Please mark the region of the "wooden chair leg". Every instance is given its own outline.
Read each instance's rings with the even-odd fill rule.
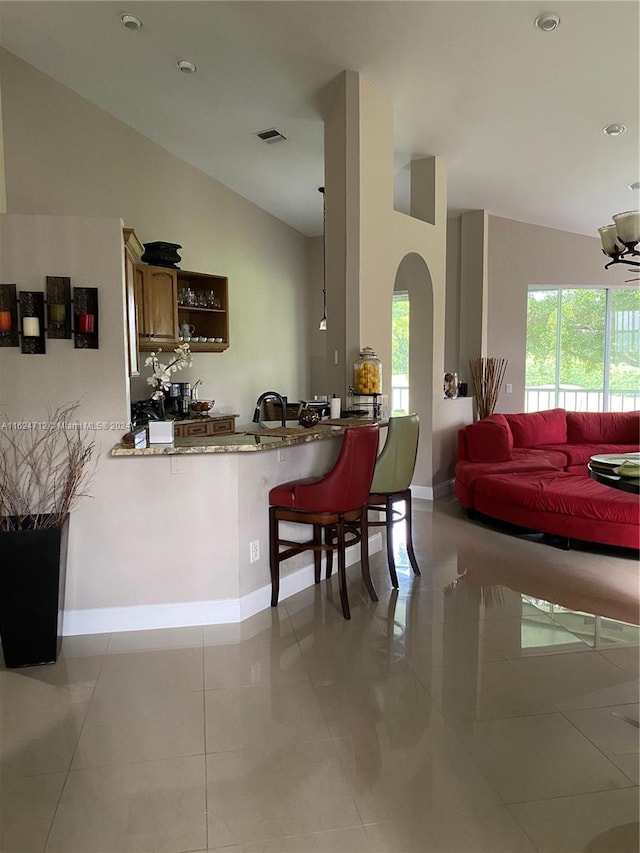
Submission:
[[[278,521],[276,517],[276,507],[269,507],[269,559],[272,589],[271,606],[274,607],[278,605],[279,589],[279,556],[278,533]]]
[[[314,549],[314,578],[315,584],[319,584],[321,579],[321,563],[322,551],[318,549]],[[322,541],[322,529],[321,525],[315,524],[313,526],[313,539],[314,545],[321,545]]]
[[[405,505],[406,509],[405,515],[406,533],[406,545],[409,558],[414,574],[421,575],[421,573],[414,552],[412,538],[412,517],[411,494],[408,490],[406,497],[406,501]]]
[[[378,601],[378,597],[370,575],[370,571],[368,555],[368,524],[367,509],[366,505],[363,509],[361,521],[361,539],[360,543],[361,563],[361,568],[363,579],[369,593],[370,597],[373,601]]]
[[[385,502],[387,553],[388,567],[393,588],[399,588],[399,585],[396,571],[393,544],[393,502],[391,497],[387,496]]]
[[[340,593],[343,615],[346,620],[350,619],[350,611],[348,599],[346,573],[346,559],[345,536],[345,525],[343,516],[341,514],[337,526],[338,573]]]
[[[331,548],[325,552],[326,566],[326,579],[330,578],[332,574],[333,558],[333,548]],[[333,540],[335,535],[335,531],[333,527],[329,526],[325,528],[325,545],[333,545]]]

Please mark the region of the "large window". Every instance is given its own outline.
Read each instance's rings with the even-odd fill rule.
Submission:
[[[640,291],[636,289],[552,289],[530,288],[528,295],[526,369],[526,411],[536,411],[559,407],[574,411],[630,411],[640,408]]]

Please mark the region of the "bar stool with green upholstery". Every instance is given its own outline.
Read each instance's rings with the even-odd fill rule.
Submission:
[[[411,493],[410,486],[414,471],[418,445],[419,431],[419,417],[415,414],[409,415],[390,418],[387,437],[383,448],[377,459],[369,497],[367,503],[369,509],[384,513],[384,519],[373,521],[369,520],[369,527],[385,526],[386,530],[388,566],[393,588],[399,587],[395,564],[393,542],[393,524],[405,520],[407,554],[414,573],[420,575],[420,570],[413,549],[411,515]],[[405,501],[405,511],[403,515],[392,506],[398,501]]]

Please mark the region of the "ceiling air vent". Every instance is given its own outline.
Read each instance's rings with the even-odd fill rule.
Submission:
[[[271,128],[256,133],[255,135],[259,137],[264,143],[270,144],[281,141],[285,141],[286,137],[275,128]]]

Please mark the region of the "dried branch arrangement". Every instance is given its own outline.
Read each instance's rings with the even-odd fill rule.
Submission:
[[[497,402],[508,361],[503,358],[483,357],[470,360],[470,369],[479,420],[493,414]]]
[[[0,430],[0,530],[40,529],[61,527],[67,514],[73,509],[79,499],[86,496],[95,470],[92,460],[95,452],[95,443],[74,419],[79,405],[76,401],[48,412],[48,421],[23,424],[17,429],[11,424],[3,424]]]

